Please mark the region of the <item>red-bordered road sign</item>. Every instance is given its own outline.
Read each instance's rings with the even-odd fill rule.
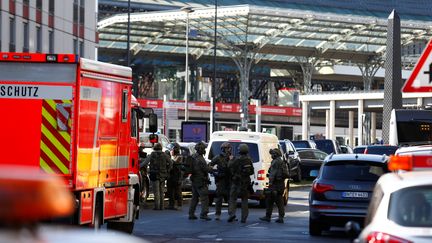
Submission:
[[[432,57],[431,53],[432,49],[432,39],[427,45],[408,79],[405,83],[402,89],[402,92],[432,92]]]

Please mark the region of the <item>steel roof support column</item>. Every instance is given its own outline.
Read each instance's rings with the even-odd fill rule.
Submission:
[[[375,59],[374,57],[370,57],[368,61],[364,64],[359,64],[358,66],[361,72],[363,80],[363,87],[365,91],[368,91],[372,89],[372,85],[374,80],[374,77],[376,73],[382,65],[382,60],[380,59]],[[366,118],[364,119],[365,129],[364,134],[366,138],[366,144],[372,143],[370,142],[373,141],[375,136],[373,134],[371,125],[372,121],[371,120],[371,116],[372,116],[370,112],[366,112],[364,117]]]
[[[309,109],[309,102],[307,101],[302,101],[302,140],[308,140],[309,126],[309,111],[308,113]]]
[[[249,111],[248,109],[250,93],[249,87],[249,83],[250,71],[252,63],[255,59],[256,53],[253,53],[251,57],[248,56],[249,52],[247,51],[242,51],[241,55],[236,57],[232,57],[239,70],[240,74],[240,94],[241,112],[240,110],[241,126],[247,128],[248,128],[249,116]]]
[[[364,90],[368,91],[371,90],[374,79],[376,73],[382,65],[381,60],[376,60],[371,58],[367,63],[363,64],[359,64],[358,66],[360,70],[362,75],[363,83]]]
[[[317,62],[317,59],[312,57],[311,58],[305,57],[296,57],[296,58],[300,65],[303,73],[303,93],[306,94],[310,93],[312,89],[312,74],[314,69]]]

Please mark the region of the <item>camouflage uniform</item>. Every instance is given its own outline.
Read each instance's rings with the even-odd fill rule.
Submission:
[[[215,209],[215,215],[217,220],[219,219],[221,214],[222,204],[224,198],[229,198],[230,188],[230,175],[228,167],[229,162],[231,158],[232,146],[226,142],[221,145],[221,149],[222,153],[218,155],[213,158],[209,165],[212,167],[217,166],[217,167],[213,174],[215,178],[216,186]]]
[[[183,162],[183,156],[180,155],[180,147],[177,143],[174,146],[172,159],[173,165],[168,178],[167,183],[167,195],[169,199],[169,204],[168,208],[171,209],[176,209],[175,206],[175,202],[177,202],[177,206],[180,207],[182,206],[182,192],[181,188],[183,177],[183,173],[181,169]]]
[[[274,203],[277,205],[278,209],[279,217],[275,222],[283,223],[283,219],[285,215],[285,210],[284,206],[283,193],[285,189],[285,180],[287,177],[284,173],[284,169],[286,175],[288,172],[288,168],[284,161],[283,161],[281,157],[281,153],[279,149],[271,149],[270,152],[272,159],[271,165],[268,172],[269,184],[268,190],[266,192],[266,216],[259,219],[270,222]]]
[[[248,216],[248,197],[249,199],[251,181],[250,176],[254,174],[254,170],[252,161],[248,154],[248,148],[246,144],[241,144],[239,147],[239,153],[241,154],[229,162],[229,168],[231,175],[231,184],[229,202],[229,211],[228,209],[229,217],[228,222],[233,222],[236,218],[237,197],[240,197],[242,201],[241,222],[245,223]]]
[[[201,201],[201,212],[200,217],[201,219],[210,220],[210,219],[207,215],[209,210],[209,206],[208,189],[209,179],[208,175],[210,168],[207,164],[203,156],[205,153],[205,144],[200,142],[195,147],[197,152],[192,156],[193,160],[191,177],[192,185],[192,198],[190,203],[189,214],[189,219],[197,219],[195,212],[198,201]]]
[[[154,151],[150,154],[149,159],[149,177],[152,182],[152,186],[155,200],[153,201],[155,202],[154,209],[157,210],[162,210],[164,207],[164,192],[165,180],[167,179],[171,164],[171,160],[162,150],[162,146],[158,143],[154,145]]]

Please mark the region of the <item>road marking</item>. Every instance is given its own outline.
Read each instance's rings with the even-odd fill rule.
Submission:
[[[309,203],[307,202],[303,203],[299,202],[289,202],[288,205],[292,204],[290,205],[296,205],[309,206]]]
[[[208,215],[215,215],[216,212],[210,212],[212,213],[208,213]],[[221,210],[222,213],[224,213],[228,212],[228,210]]]

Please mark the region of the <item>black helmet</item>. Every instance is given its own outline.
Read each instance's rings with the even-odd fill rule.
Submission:
[[[274,155],[278,157],[278,156],[282,156],[282,154],[279,148],[273,148],[275,149],[270,149],[269,153],[272,155]]]
[[[178,143],[174,143],[173,146],[172,151],[173,149],[174,154],[176,155],[180,153],[180,148],[181,148],[179,144]]]
[[[153,149],[156,151],[161,151],[162,149],[162,145],[159,143],[155,143]]]
[[[228,142],[224,142],[220,147],[221,151],[226,153],[227,152],[231,152],[232,150],[232,145]]]
[[[202,155],[205,154],[206,145],[202,142],[198,142],[195,146],[195,151],[196,149],[197,153]]]
[[[244,144],[240,144],[239,147],[239,153],[242,154],[247,154],[249,152],[249,148],[248,145]]]

